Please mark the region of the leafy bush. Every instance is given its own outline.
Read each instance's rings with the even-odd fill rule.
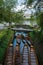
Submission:
[[[0,62],[2,62],[4,57],[5,52],[8,46],[9,41],[13,33],[11,30],[3,31],[6,33],[2,34],[2,32],[0,35],[2,35],[0,38]]]

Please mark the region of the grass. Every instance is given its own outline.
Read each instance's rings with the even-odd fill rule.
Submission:
[[[3,61],[4,57],[4,55],[9,44],[10,39],[13,34],[13,31],[9,30],[5,30],[1,32],[0,35],[0,63]]]
[[[0,39],[5,35],[7,30],[1,30],[0,33]]]

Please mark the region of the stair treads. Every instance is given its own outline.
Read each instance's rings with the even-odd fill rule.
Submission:
[[[31,65],[37,65],[38,60],[37,62],[35,51],[33,45],[30,49],[30,55],[31,61]]]
[[[5,60],[5,64],[3,65],[12,65],[13,59],[13,48],[12,50],[13,46],[9,46],[7,53],[6,59]]]
[[[35,63],[31,63],[31,65],[38,65]]]
[[[23,49],[22,61],[22,65],[29,65],[28,56],[29,52],[28,47],[26,44]]]
[[[15,59],[14,60],[15,64],[13,65],[20,65],[20,48],[18,43],[15,48],[15,54],[14,52],[15,56]]]

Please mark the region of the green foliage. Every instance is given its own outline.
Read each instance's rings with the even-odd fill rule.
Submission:
[[[34,0],[27,0],[27,5],[31,5]]]
[[[7,0],[3,1],[5,0],[0,0],[0,22],[4,21],[9,22],[13,21],[12,20],[13,15],[12,14],[11,10],[16,4],[16,0]],[[13,12],[13,14],[14,14],[14,13]]]
[[[1,8],[4,2],[3,0],[0,0],[0,6]]]
[[[3,30],[1,31],[0,32],[0,39],[6,34],[7,30]]]
[[[20,11],[16,13],[15,12],[14,18],[15,22],[19,23],[20,21],[24,20],[23,13],[24,12]]]
[[[0,35],[2,35],[4,36],[1,37],[0,42],[0,62],[3,62],[4,56],[5,53],[8,46],[9,41],[13,33],[11,30],[7,30],[6,34],[4,34],[4,35],[1,33]],[[4,30],[4,32],[5,32],[5,31]]]
[[[35,35],[35,31],[29,33],[31,38],[32,38],[33,42],[35,40],[36,36]]]
[[[0,8],[1,6],[0,11],[0,22],[1,22],[5,21],[10,23],[11,25],[11,22],[19,22],[23,20],[23,12],[22,11],[16,12],[16,13],[11,11],[11,9],[15,7],[17,0],[6,0],[2,2],[1,0],[1,4]]]
[[[15,6],[17,1],[18,0],[5,0],[5,2],[4,2],[6,7],[10,6],[9,7],[11,8]]]
[[[42,30],[43,28],[43,12],[39,12],[38,16],[37,17],[37,21],[39,25],[41,28]]]

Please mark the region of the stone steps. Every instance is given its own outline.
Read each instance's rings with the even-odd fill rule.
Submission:
[[[5,60],[5,64],[3,65],[12,65],[13,61],[13,49],[12,51],[13,46],[9,46],[7,53],[7,56]]]
[[[28,57],[28,53],[29,54],[27,45],[25,45],[23,50],[22,61],[22,65],[29,65]]]
[[[31,65],[38,65],[38,61],[36,55],[34,47],[32,46],[30,50],[30,55],[31,61]]]

